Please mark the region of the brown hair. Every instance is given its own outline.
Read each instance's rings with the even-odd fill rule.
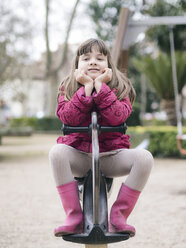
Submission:
[[[132,104],[133,103],[135,99],[136,94],[134,89],[130,81],[124,74],[119,71],[113,63],[112,60],[111,55],[109,50],[103,41],[99,39],[90,39],[82,43],[78,49],[74,58],[70,74],[63,80],[60,86],[59,91],[59,95],[64,94],[66,100],[70,100],[74,94],[82,85],[76,81],[74,74],[75,69],[79,68],[78,67],[79,57],[84,54],[88,53],[92,51],[92,47],[96,46],[98,48],[99,52],[107,56],[108,63],[108,67],[112,69],[112,77],[111,81],[107,83],[111,90],[115,88],[117,89],[116,95],[119,101],[126,97],[130,97],[129,98]],[[64,88],[66,92],[62,92],[61,88]]]

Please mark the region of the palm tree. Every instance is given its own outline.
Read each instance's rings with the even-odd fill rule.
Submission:
[[[134,59],[133,62],[137,70],[145,75],[149,84],[153,87],[156,93],[160,98],[162,107],[165,111],[167,115],[167,125],[176,125],[176,121],[175,100],[172,75],[171,59],[170,55],[160,52],[157,58],[154,59],[151,55],[141,57],[141,59]],[[178,85],[178,91],[180,95],[184,86],[186,83],[186,53],[182,52],[175,52],[176,62],[177,73]]]

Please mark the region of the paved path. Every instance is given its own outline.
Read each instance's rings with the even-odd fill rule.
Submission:
[[[85,247],[82,245],[68,243],[59,238],[53,237],[53,230],[56,226],[60,225],[65,217],[55,188],[48,161],[48,152],[51,146],[55,143],[56,135],[33,135],[32,137],[26,138],[19,138],[3,137],[3,146],[0,146],[0,248],[60,248]],[[156,159],[154,168],[148,183],[139,200],[133,213],[130,217],[128,222],[136,226],[137,232],[135,237],[125,242],[110,244],[108,248],[115,248],[119,247],[130,248],[186,248],[186,160],[160,159]],[[109,204],[113,202],[117,193],[117,188],[123,180],[120,178],[115,181],[113,190]]]

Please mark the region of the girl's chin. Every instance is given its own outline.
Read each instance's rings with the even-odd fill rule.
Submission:
[[[101,75],[99,74],[89,74],[89,78],[90,77],[94,80]]]
[[[98,76],[91,76],[92,80],[95,80],[97,77]]]

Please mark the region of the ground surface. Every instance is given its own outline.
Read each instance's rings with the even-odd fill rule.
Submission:
[[[55,143],[56,135],[34,135],[27,138],[3,137],[3,146],[0,146],[0,248],[61,248],[84,247],[84,245],[73,244],[64,241],[60,238],[53,237],[53,230],[56,226],[60,225],[65,217],[54,184],[48,160],[48,152],[51,146]],[[109,244],[109,248],[119,247],[132,248],[186,248],[186,160],[162,159],[155,159],[155,165],[148,183],[141,196],[132,215],[130,217],[128,223],[135,225],[137,232],[135,237],[121,243]],[[110,200],[110,205],[114,200],[117,193],[117,189],[122,181],[122,178],[115,180],[114,186]]]

